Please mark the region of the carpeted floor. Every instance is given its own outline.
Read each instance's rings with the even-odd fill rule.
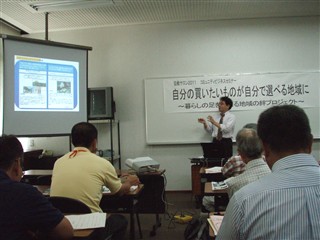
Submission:
[[[195,200],[193,197],[191,192],[166,192],[166,202],[167,210],[165,214],[160,214],[161,226],[157,228],[156,227],[156,231],[152,231],[156,223],[156,214],[139,214],[143,238],[141,239],[148,240],[172,240],[170,239],[179,240],[184,240],[183,234],[186,227],[188,223],[179,223],[175,220],[174,215],[179,215],[197,217],[200,213],[200,209],[197,209]],[[135,239],[140,239],[139,232],[136,224]],[[129,239],[129,232],[126,239]],[[130,220],[128,214],[126,217]]]

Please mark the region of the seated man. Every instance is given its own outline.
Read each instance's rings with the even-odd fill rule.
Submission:
[[[222,173],[224,177],[228,178],[229,177],[234,177],[239,175],[245,171],[246,164],[243,161],[239,155],[229,158],[228,160],[224,165],[221,170]]]
[[[239,155],[231,157],[227,162],[226,162],[221,170],[223,175],[227,178],[232,177],[238,176],[239,175],[245,171],[245,167],[246,165],[243,161]],[[245,125],[242,127],[245,128],[253,129],[257,131],[257,124],[255,123],[249,123]]]
[[[54,239],[71,239],[73,236],[73,230],[71,224],[63,215],[60,211],[53,207],[46,197],[43,196],[36,188],[31,185],[20,183],[23,174],[22,169],[23,149],[21,143],[14,135],[0,137],[0,224],[0,239],[19,239],[23,240],[36,239],[37,233],[40,233]]]
[[[239,155],[246,165],[246,170],[241,174],[235,177],[228,178],[225,182],[228,186],[228,194],[230,200],[234,193],[244,186],[248,184],[257,180],[263,176],[272,172],[262,157],[262,145],[256,131],[254,129],[242,128],[238,133],[236,137],[237,146]]]
[[[272,172],[256,181],[249,184],[242,188],[234,194],[229,203],[216,240],[226,239],[320,239],[320,169],[315,159],[311,154],[312,145],[313,139],[308,117],[302,108],[292,105],[283,105],[269,108],[260,114],[258,121],[258,134],[263,144],[266,161]]]
[[[237,133],[236,140],[239,156],[236,156],[228,160],[227,165],[228,162],[237,163],[241,166],[242,161],[246,167],[246,169],[243,173],[239,175],[239,168],[230,168],[234,170],[227,173],[232,173],[232,175],[236,175],[236,177],[231,177],[224,181],[228,186],[228,190],[227,188],[229,199],[238,190],[251,182],[255,181],[261,177],[271,172],[268,166],[262,158],[262,146],[255,130],[256,124],[248,124],[243,127],[247,126],[250,128],[243,128]],[[214,197],[208,196],[204,196],[202,202],[202,203],[206,210],[212,212],[214,211]]]
[[[71,133],[72,143],[75,148],[70,152],[58,159],[55,163],[53,171],[50,196],[62,196],[77,199],[89,206],[92,212],[103,212],[99,206],[102,196],[102,189],[104,185],[113,193],[121,195],[130,191],[130,187],[140,183],[138,177],[134,175],[127,175],[123,184],[118,176],[115,169],[109,161],[96,155],[98,132],[94,125],[86,122],[82,122],[73,126]],[[107,217],[106,228],[108,230],[102,233],[102,238],[112,235],[114,239],[123,239],[128,221],[121,215],[113,214]]]

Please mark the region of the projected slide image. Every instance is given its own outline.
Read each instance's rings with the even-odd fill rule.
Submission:
[[[59,60],[21,56],[15,55],[15,101],[14,99],[15,105],[14,107],[15,111],[79,111],[79,63],[75,62]]]
[[[58,80],[57,85],[58,83],[57,92],[60,93],[71,93],[71,83],[69,82],[61,81],[59,82]]]

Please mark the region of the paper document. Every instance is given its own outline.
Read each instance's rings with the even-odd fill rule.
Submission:
[[[111,193],[110,189],[105,186],[103,186],[102,189],[102,193]],[[134,185],[130,187],[130,190],[131,192],[136,190],[138,187],[138,185]]]
[[[217,215],[210,215],[210,218],[209,216],[208,221],[210,225],[213,230],[215,235],[217,235],[218,232],[222,222],[223,218],[223,216]]]
[[[228,188],[228,185],[223,181],[219,182],[211,182],[212,186],[212,190],[219,190],[223,189]]]
[[[97,228],[105,227],[106,221],[106,213],[101,213],[97,212],[95,213],[84,214],[74,215],[67,215],[65,216],[70,222],[74,230],[86,229]]]
[[[135,191],[138,187],[138,185],[134,185],[130,187],[130,191]]]
[[[205,173],[221,173],[221,171],[222,167],[215,166],[215,167],[205,169]]]

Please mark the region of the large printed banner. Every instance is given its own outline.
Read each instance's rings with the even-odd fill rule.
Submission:
[[[164,111],[168,113],[189,112],[208,112],[217,109],[220,97],[227,96],[233,100],[234,105],[232,109],[234,111],[262,109],[277,105],[291,104],[306,108],[319,107],[320,103],[319,97],[320,81],[320,72],[304,72],[300,73],[277,73],[255,74],[216,75],[193,77],[186,77],[168,78],[163,80],[164,96]]]

